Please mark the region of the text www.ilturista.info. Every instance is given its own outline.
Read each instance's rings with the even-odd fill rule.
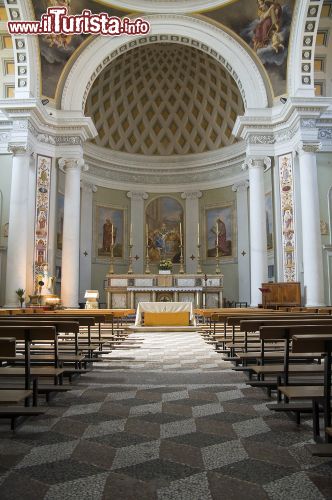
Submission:
[[[150,30],[150,23],[143,19],[139,18],[132,19],[126,18],[121,18],[114,16],[110,16],[104,12],[97,14],[93,14],[90,10],[86,9],[79,15],[68,15],[68,11],[66,7],[49,7],[46,13],[42,15],[40,21],[8,21],[8,30],[10,34],[32,34],[36,35],[51,34],[73,34],[112,35],[110,36],[147,34]]]

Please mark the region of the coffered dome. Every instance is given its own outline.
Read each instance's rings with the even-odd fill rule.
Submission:
[[[244,112],[242,97],[234,80],[220,64],[208,55],[194,48],[174,43],[155,43],[130,50],[116,59],[105,68],[93,84],[87,100],[85,114],[92,117],[98,131],[98,137],[94,140],[95,144],[116,151],[134,154],[153,155],[183,155],[216,150],[234,143],[236,139],[231,135],[236,118]]]

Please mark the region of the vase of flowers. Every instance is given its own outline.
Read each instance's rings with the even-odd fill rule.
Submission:
[[[172,266],[173,266],[171,261],[169,260],[161,260],[159,264],[159,274],[171,274]]]
[[[25,290],[20,288],[15,291],[15,292],[18,297],[20,303],[20,307],[22,308],[25,298],[24,299]]]

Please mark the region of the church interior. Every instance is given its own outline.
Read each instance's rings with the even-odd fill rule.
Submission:
[[[0,499],[201,500],[235,499],[312,500],[332,498],[332,418],[331,395],[332,337],[332,0],[0,0]],[[35,21],[57,5],[76,17],[86,10],[116,18],[149,22],[149,33],[117,36],[66,32],[37,34],[10,33],[8,22]]]

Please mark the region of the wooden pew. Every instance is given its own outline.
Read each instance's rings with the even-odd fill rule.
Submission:
[[[0,368],[0,377],[24,377],[25,391],[28,396],[22,399],[27,402],[31,392],[31,382],[33,385],[32,394],[34,407],[37,407],[38,385],[38,378],[45,376],[45,370],[36,369],[32,369],[30,363],[30,345],[35,340],[47,340],[56,343],[56,329],[52,326],[35,327],[21,326],[0,326],[0,338],[2,339],[10,337],[16,340],[23,340],[25,345],[25,365],[23,369],[9,368]],[[16,390],[8,389],[4,391],[8,391],[7,398],[3,398],[3,405],[0,405],[0,418],[11,419],[11,429],[14,430],[18,418],[24,416],[39,415],[44,413],[44,410],[29,407],[11,406],[6,406],[9,401],[11,405],[15,397]],[[62,369],[52,367],[48,369],[47,377],[61,377]],[[8,354],[17,354],[13,351],[6,354],[6,358],[13,358]],[[21,388],[19,393],[23,394]],[[11,392],[12,396],[9,395]]]
[[[320,334],[313,335],[309,334],[305,335],[299,334],[293,336],[292,352],[301,353],[305,348],[314,349],[321,353],[325,354],[324,365],[324,374],[323,395],[317,398],[315,397],[312,398],[313,408],[313,414],[317,417],[314,421],[314,437],[317,441],[317,438],[320,434],[318,412],[318,405],[322,402],[324,410],[324,419],[325,439],[326,443],[331,443],[330,450],[332,456],[331,409],[331,374],[332,352],[332,332],[326,333],[323,332]]]

